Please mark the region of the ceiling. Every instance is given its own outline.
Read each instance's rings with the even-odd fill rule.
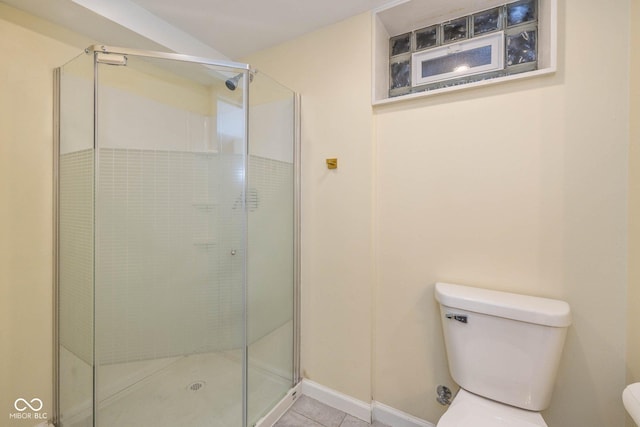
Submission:
[[[383,5],[396,2],[396,0],[324,0],[318,1],[300,0],[161,0],[0,0],[12,6],[64,26],[104,44],[141,48],[156,48],[161,44],[175,50],[148,33],[138,31],[131,21],[140,15],[140,7],[150,14],[163,30],[159,38],[166,38],[167,28],[172,27],[206,45],[230,59],[239,60],[253,53]],[[120,8],[114,15],[102,11],[114,7]],[[130,21],[128,26],[119,21]]]
[[[330,24],[337,22],[390,2],[390,0],[231,0],[132,0],[164,20],[178,27],[215,48],[231,58],[237,59],[271,46],[281,43]]]

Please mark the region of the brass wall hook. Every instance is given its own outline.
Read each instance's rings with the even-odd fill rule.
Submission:
[[[338,159],[336,158],[330,158],[326,159],[327,168],[330,169],[337,169],[338,167]]]

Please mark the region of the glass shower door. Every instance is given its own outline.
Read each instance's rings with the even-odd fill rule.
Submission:
[[[92,416],[94,353],[94,315],[93,310],[94,288],[94,135],[93,98],[94,88],[93,58],[83,53],[56,71],[59,84],[58,97],[58,131],[57,158],[58,182],[57,188],[56,267],[56,348],[54,352],[57,361],[56,401],[58,424],[62,426],[82,427],[91,426]]]
[[[132,55],[98,55],[97,70],[96,235],[95,320],[95,402],[97,426],[199,426],[230,427],[243,425],[244,303],[246,219],[244,203],[246,144],[246,119],[242,83],[234,92],[225,87],[225,80],[242,73],[242,69],[218,68],[195,63]]]
[[[255,425],[297,382],[295,315],[296,231],[295,191],[296,183],[294,93],[261,73],[250,72],[247,64],[219,63],[181,55],[130,50],[95,46],[58,70],[59,98],[58,189],[56,271],[56,422],[59,427],[119,427],[128,426],[243,427]]]
[[[248,419],[250,426],[265,415],[294,385],[294,347],[295,227],[294,191],[295,121],[295,93],[262,73],[257,73],[250,86],[249,109],[248,192],[247,202],[248,224],[247,290],[248,306],[247,320],[248,342]]]

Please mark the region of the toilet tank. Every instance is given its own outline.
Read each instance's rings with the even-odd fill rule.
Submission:
[[[514,406],[533,411],[539,411],[548,408],[568,326],[572,323],[569,305],[563,301],[496,291],[445,283],[435,283],[435,296],[440,305],[444,337],[451,376],[459,386],[473,393]]]

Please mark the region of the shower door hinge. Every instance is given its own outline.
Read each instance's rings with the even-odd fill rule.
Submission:
[[[98,52],[96,55],[96,62],[110,65],[125,66],[127,65],[127,56],[118,54],[113,54]]]

